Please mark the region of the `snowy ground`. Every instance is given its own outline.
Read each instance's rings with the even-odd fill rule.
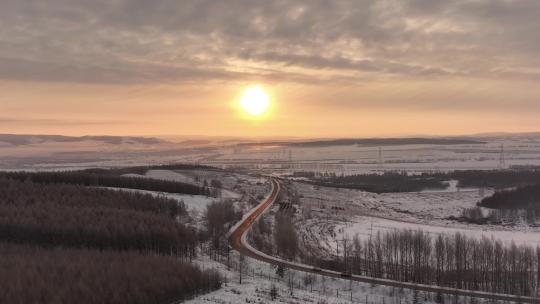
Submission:
[[[179,201],[182,201],[186,206],[190,215],[198,225],[202,225],[203,216],[207,205],[220,200],[230,200],[239,208],[245,212],[251,208],[249,201],[257,200],[266,194],[269,190],[269,185],[267,179],[263,178],[253,177],[247,175],[223,171],[205,170],[149,170],[145,175],[133,174],[126,174],[123,176],[136,177],[144,177],[163,180],[177,181],[202,186],[206,180],[208,185],[212,179],[218,180],[222,183],[221,196],[217,198],[199,195],[190,195],[140,190],[127,190],[151,194],[157,196],[162,196]]]
[[[338,216],[342,214],[355,216],[366,215],[422,224],[446,225],[451,224],[460,225],[447,219],[451,216],[459,217],[463,209],[474,207],[482,198],[492,194],[493,190],[478,191],[478,189],[471,189],[452,192],[446,190],[442,191],[399,193],[388,193],[378,194],[352,189],[343,189],[313,186],[305,183],[293,183],[302,196],[301,200],[302,206],[309,208],[314,213],[321,213]]]
[[[143,177],[161,180],[165,180],[174,181],[191,184],[199,186],[204,186],[205,180],[209,188],[212,180],[218,180],[222,183],[224,188],[220,190],[222,199],[223,198],[239,199],[242,195],[226,188],[233,188],[238,182],[238,178],[231,174],[222,172],[205,170],[149,170],[145,175],[133,174],[126,174],[123,176],[132,177]]]
[[[257,178],[242,174],[224,171],[202,170],[150,170],[144,175],[147,177],[165,180],[171,180],[203,186],[205,180],[209,185],[213,179],[222,182],[222,188],[221,198],[228,198],[237,199],[241,197],[241,193],[252,191],[254,186],[256,188],[257,184],[264,184],[268,181],[264,178]]]
[[[183,202],[190,216],[197,225],[202,225],[203,216],[206,209],[206,206],[217,200],[216,198],[200,195],[196,195],[178,194],[162,192],[155,191],[151,191],[135,189],[118,188],[108,187],[103,187],[103,188],[120,191],[125,191],[141,193],[148,194],[155,196],[163,197],[175,200],[179,202]]]
[[[452,216],[459,217],[464,209],[474,207],[481,198],[493,194],[492,190],[479,191],[478,189],[457,190],[452,192],[448,190],[407,193],[393,193],[377,194],[351,189],[338,189],[322,187],[315,187],[308,184],[295,182],[294,185],[301,195],[300,219],[296,224],[304,249],[323,255],[330,255],[335,254],[337,242],[345,237],[351,238],[357,234],[361,238],[365,238],[375,234],[379,231],[387,231],[395,229],[406,229],[421,230],[434,234],[453,234],[459,232],[472,237],[484,237],[499,239],[507,243],[514,242],[518,244],[540,245],[540,228],[524,225],[506,226],[465,224],[448,218]]]
[[[0,142],[0,169],[48,170],[77,169],[96,167],[121,167],[141,165],[179,163],[199,163],[224,168],[239,167],[255,169],[267,173],[290,173],[296,171],[332,172],[339,174],[355,174],[391,170],[415,172],[461,170],[459,169],[498,169],[501,165],[501,155],[504,159],[503,167],[515,165],[540,165],[540,134],[517,134],[488,137],[474,137],[485,144],[440,145],[359,146],[355,145],[343,146],[310,147],[238,145],[234,142],[212,143],[202,146],[187,142],[146,145],[138,145],[123,143],[119,145],[105,145],[101,142],[88,141],[78,142],[48,142],[19,146],[15,146]],[[382,169],[379,163],[379,147],[381,151]],[[501,144],[505,146],[501,154]]]
[[[484,237],[496,239],[500,240],[508,244],[514,242],[517,244],[526,244],[536,246],[540,246],[540,232],[531,230],[515,231],[509,231],[490,229],[483,229],[482,226],[477,226],[468,228],[459,228],[408,223],[373,217],[360,216],[355,218],[353,222],[350,222],[336,225],[336,239],[342,239],[344,236],[350,238],[357,234],[361,238],[367,238],[375,233],[400,229],[423,230],[435,236],[439,234],[443,234],[452,235],[459,232],[471,237],[479,238]]]
[[[208,304],[215,303],[221,304],[242,303],[326,303],[330,304],[347,303],[414,303],[415,298],[421,303],[436,303],[436,295],[434,294],[383,286],[377,286],[340,279],[328,278],[317,275],[310,275],[295,271],[286,271],[283,278],[278,277],[273,266],[247,258],[244,267],[242,284],[239,284],[238,255],[234,252],[231,257],[231,269],[227,270],[226,262],[220,263],[203,256],[199,257],[195,262],[205,269],[212,268],[217,270],[228,280],[221,289],[186,302],[192,304],[204,303]],[[269,291],[274,284],[278,290],[278,297],[272,301]],[[467,303],[466,299],[459,297],[457,303]],[[451,297],[446,297],[446,301],[455,300]],[[290,281],[294,287],[291,294]]]
[[[233,166],[241,166],[263,170],[267,173],[279,173],[283,174],[299,171],[330,172],[338,174],[360,174],[376,172],[380,170],[418,172],[443,171],[474,169],[482,170],[497,169],[501,167],[501,155],[504,159],[502,166],[507,167],[514,165],[540,165],[540,136],[536,135],[528,137],[509,137],[479,138],[486,143],[478,144],[450,145],[425,145],[375,146],[359,146],[355,145],[343,146],[313,147],[255,146],[239,147],[233,151],[223,150],[221,156],[203,161],[203,163],[222,167]],[[501,154],[501,145],[504,145],[504,150]],[[381,148],[381,158],[379,159],[379,148]],[[378,164],[380,159],[384,165]]]

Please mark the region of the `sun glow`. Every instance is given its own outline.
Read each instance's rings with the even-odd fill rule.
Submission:
[[[240,101],[240,105],[243,110],[248,114],[253,117],[259,117],[266,113],[270,105],[270,100],[267,93],[259,86],[253,86],[248,88],[244,91],[243,95]]]

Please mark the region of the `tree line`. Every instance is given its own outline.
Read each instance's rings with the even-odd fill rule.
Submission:
[[[126,174],[138,174],[142,175],[146,174],[150,170],[201,170],[218,171],[222,169],[217,168],[203,165],[193,164],[186,164],[179,163],[175,164],[158,165],[146,166],[121,167],[117,168],[95,168],[85,169],[81,172],[90,173],[103,174],[120,176]]]
[[[535,296],[540,285],[540,248],[512,243],[507,246],[498,240],[483,237],[479,239],[460,234],[431,236],[427,231],[395,230],[383,233],[379,232],[361,241],[357,236],[351,239],[342,240],[341,255],[331,260],[321,260],[317,263],[323,267],[356,274],[424,284],[435,284],[448,287],[527,296]]]
[[[477,207],[467,208],[463,209],[460,217],[451,216],[447,219],[482,225],[485,224],[493,224],[495,225],[508,224],[512,225],[526,223],[531,226],[537,225],[537,222],[540,217],[540,211],[533,209],[489,209],[487,214],[483,211],[481,207],[475,206]]]
[[[495,209],[526,209],[540,211],[540,184],[518,187],[517,189],[507,190],[496,192],[491,196],[483,199],[478,205],[484,207]]]
[[[36,183],[29,180],[22,181],[15,179],[0,177],[0,204],[20,206],[47,204],[56,204],[68,207],[100,207],[127,210],[138,211],[171,217],[185,216],[187,212],[184,204],[175,200],[166,198],[162,196],[154,196],[150,194],[136,192],[122,191],[115,191],[107,189],[88,187],[83,187],[78,185],[60,184],[46,184]]]
[[[521,187],[539,184],[540,178],[540,169],[515,169],[513,170],[462,170],[447,172],[424,173],[415,175],[410,175],[405,172],[395,172],[391,171],[380,174],[375,174],[340,175],[333,173],[324,173],[320,175],[314,172],[304,171],[293,172],[293,176],[309,178],[311,183],[320,186],[356,189],[376,193],[407,192],[416,192],[428,189],[444,189],[448,186],[444,181],[453,180],[458,180],[458,187],[465,188],[469,187],[502,189],[514,187]]]
[[[412,192],[421,191],[425,189],[445,189],[447,186],[440,177],[430,175],[426,173],[419,175],[410,176],[405,172],[386,172],[382,174],[337,175],[328,175],[313,179],[313,183],[320,186],[356,189],[376,193],[403,192]]]
[[[454,179],[459,181],[458,187],[474,187],[479,188],[486,187],[500,189],[515,187],[519,187],[538,184],[540,180],[540,170],[533,169],[529,170],[523,170],[471,170],[455,171],[448,173],[437,174],[444,178],[449,179]]]
[[[61,183],[66,184],[70,184],[86,186],[105,187],[112,187],[164,192],[173,193],[195,195],[210,195],[210,191],[208,187],[204,187],[191,184],[174,181],[160,180],[143,177],[135,177],[119,176],[107,173],[99,173],[99,169],[92,171],[74,171],[52,172],[6,172],[0,173],[0,177],[2,177],[24,181],[28,180],[36,183],[55,184]]]
[[[184,212],[185,208],[175,201],[162,198],[120,191],[87,188],[82,186],[66,185],[42,185],[31,182],[22,182],[11,179],[0,179],[0,240],[21,243],[32,243],[44,246],[61,246],[87,248],[123,250],[129,249],[192,257],[197,241],[193,228],[187,227],[177,222],[176,217]]]
[[[204,218],[206,225],[206,231],[203,239],[210,240],[212,250],[209,254],[215,258],[219,255],[229,254],[229,249],[228,240],[226,239],[226,235],[233,224],[239,221],[242,217],[243,213],[235,208],[232,202],[228,201],[217,201],[207,205]]]

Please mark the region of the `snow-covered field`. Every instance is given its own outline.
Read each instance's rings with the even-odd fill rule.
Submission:
[[[216,198],[200,195],[192,195],[171,193],[133,189],[120,188],[104,187],[104,188],[113,190],[135,192],[139,193],[148,194],[155,196],[163,197],[175,200],[179,202],[183,202],[186,208],[190,215],[196,222],[200,222],[204,213],[206,206],[217,200]]]
[[[227,189],[227,187],[233,188],[238,182],[238,178],[234,175],[226,173],[217,172],[201,170],[148,170],[145,175],[133,174],[126,174],[123,176],[132,177],[143,177],[161,180],[175,181],[199,186],[203,186],[205,181],[206,181],[209,186],[211,180],[218,180],[222,183],[224,188],[220,189],[221,195],[219,197],[229,199],[240,199],[241,194],[231,190]]]
[[[460,216],[463,209],[474,207],[482,198],[493,194],[492,190],[479,191],[478,189],[470,189],[452,192],[446,191],[413,192],[407,193],[386,193],[378,194],[352,189],[343,189],[313,186],[305,183],[293,183],[302,196],[302,205],[307,207],[316,213],[328,213],[338,216],[342,214],[355,216],[362,215],[367,215],[418,223],[447,225],[449,216]]]
[[[361,174],[382,171],[397,171],[420,172],[461,170],[470,169],[486,170],[512,166],[540,165],[540,136],[536,135],[527,136],[510,136],[478,138],[485,143],[475,144],[441,145],[428,145],[364,146],[358,145],[315,147],[252,146],[237,147],[233,152],[225,148],[220,156],[202,162],[206,164],[220,166],[243,166],[249,168],[256,168],[271,173],[279,172],[283,174],[299,171],[330,172],[338,174]],[[501,156],[505,161],[501,165]],[[501,144],[504,148],[501,154]]]
[[[221,182],[222,186],[220,190],[221,195],[217,198],[198,195],[188,195],[167,193],[148,191],[140,191],[150,193],[154,195],[161,195],[179,201],[183,201],[186,206],[195,220],[200,222],[207,206],[213,202],[221,200],[230,200],[243,210],[251,207],[245,202],[251,198],[255,200],[265,194],[269,188],[268,181],[264,178],[259,178],[241,174],[224,171],[202,170],[149,170],[145,175],[129,174],[127,176],[136,177],[145,177],[163,180],[177,181],[202,186],[206,180],[209,186],[212,180],[217,180]]]
[[[363,216],[354,217],[354,221],[336,225],[336,239],[342,239],[344,236],[350,238],[357,234],[361,238],[368,238],[381,230],[381,232],[401,229],[422,230],[434,235],[443,234],[452,235],[459,232],[468,236],[479,238],[486,237],[500,240],[508,244],[514,242],[517,244],[526,244],[536,246],[540,246],[540,233],[527,227],[521,227],[521,231],[512,231],[498,230],[495,228],[485,229],[478,225],[469,227],[459,228],[448,226],[439,226],[409,223],[379,218]]]
[[[283,279],[276,275],[276,269],[271,265],[250,259],[245,260],[242,284],[239,284],[238,255],[233,253],[231,259],[231,269],[227,270],[226,262],[220,263],[203,256],[199,257],[195,262],[205,269],[212,268],[217,270],[228,280],[221,289],[185,302],[191,304],[205,303],[210,304],[260,303],[288,303],[292,304],[309,303],[325,303],[330,304],[355,303],[375,303],[399,303],[406,304],[415,302],[415,297],[421,303],[436,303],[436,295],[434,294],[383,286],[378,286],[341,279],[328,278],[317,275],[310,275],[295,271],[286,270]],[[277,288],[278,297],[274,300],[270,299],[270,292],[273,284]],[[463,298],[458,298],[459,303],[465,303]],[[454,299],[451,297],[446,297],[447,302]],[[295,286],[291,294],[291,285]]]
[[[337,242],[345,237],[351,238],[357,235],[361,238],[366,238],[377,233],[397,229],[423,230],[432,234],[454,234],[459,232],[471,237],[485,237],[497,239],[507,243],[526,244],[534,246],[540,245],[540,228],[527,226],[527,224],[510,226],[486,225],[478,225],[463,223],[455,221],[450,217],[459,217],[464,209],[474,207],[478,201],[484,197],[492,194],[493,190],[480,191],[477,189],[432,191],[405,193],[388,193],[378,194],[350,189],[338,189],[322,187],[316,187],[304,183],[294,182],[294,186],[301,195],[301,212],[296,225],[300,233],[304,248],[311,250],[318,250],[319,254],[330,255],[335,253]]]
[[[498,169],[501,165],[501,155],[504,159],[504,167],[516,165],[540,165],[540,134],[517,134],[470,138],[484,142],[477,144],[439,145],[426,144],[422,145],[367,146],[360,145],[309,147],[274,145],[237,145],[237,142],[210,143],[201,146],[186,142],[176,143],[166,142],[142,145],[124,142],[117,144],[110,144],[88,140],[77,142],[56,142],[52,141],[16,146],[0,142],[0,169],[50,170],[98,167],[109,167],[177,163],[197,163],[215,166],[222,168],[241,167],[262,170],[266,173],[304,171],[331,172],[341,174],[354,174],[374,172],[385,170],[403,170],[411,172],[440,171],[467,169]],[[505,146],[501,154],[501,145]],[[381,152],[379,159],[379,147]]]

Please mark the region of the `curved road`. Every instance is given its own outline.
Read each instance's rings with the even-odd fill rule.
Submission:
[[[246,240],[246,236],[253,223],[277,200],[280,190],[280,182],[276,179],[272,178],[272,191],[261,203],[247,214],[244,219],[232,228],[229,235],[229,241],[232,247],[243,255],[265,262],[275,265],[280,265],[284,267],[304,272],[316,274],[334,278],[338,278],[379,285],[391,286],[401,288],[413,289],[430,292],[495,300],[512,301],[523,303],[540,303],[540,298],[534,297],[523,297],[514,295],[493,293],[479,291],[459,289],[430,285],[418,284],[357,275],[351,275],[330,270],[322,269],[308,265],[291,262],[275,257],[268,255],[253,248]]]

